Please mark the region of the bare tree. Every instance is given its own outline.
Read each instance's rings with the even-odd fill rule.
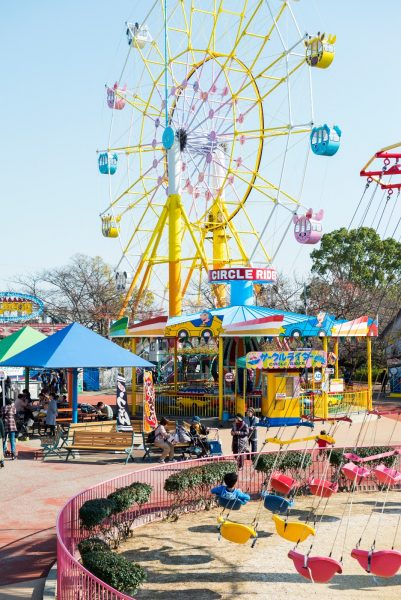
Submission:
[[[110,322],[116,319],[122,305],[124,294],[116,291],[115,277],[111,268],[99,257],[91,257],[77,253],[66,266],[53,269],[48,269],[32,275],[24,275],[17,278],[14,282],[25,291],[41,298],[45,305],[45,314],[55,322],[62,322],[66,323],[76,321],[98,332],[103,335],[107,335]],[[153,296],[150,292],[146,292],[145,296],[141,298],[136,309],[136,317],[143,318],[153,316]],[[136,302],[136,297],[134,293],[128,308],[128,315]]]

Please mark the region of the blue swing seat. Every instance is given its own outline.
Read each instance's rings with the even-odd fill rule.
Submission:
[[[266,494],[264,497],[264,507],[275,514],[286,514],[290,508],[294,505],[294,500],[285,498],[281,496],[273,494]]]
[[[239,499],[235,499],[225,498],[219,497],[218,500],[219,505],[224,508],[230,510],[240,510],[241,506],[243,505]]]

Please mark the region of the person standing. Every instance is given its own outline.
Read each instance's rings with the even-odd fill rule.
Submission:
[[[241,468],[243,467],[244,459],[244,455],[248,449],[248,445],[249,429],[244,420],[244,416],[240,413],[236,414],[234,423],[231,431],[232,439],[232,450],[233,454],[238,455],[238,467]]]
[[[47,433],[47,428],[49,427],[51,436],[55,436],[56,419],[58,414],[57,405],[56,395],[52,393],[47,409],[45,424],[45,433]]]
[[[247,415],[245,416],[244,423],[248,426],[249,430],[249,440],[250,448],[252,453],[257,453],[257,426],[259,422],[259,418],[255,416],[255,412],[254,408],[250,407],[247,411]]]
[[[5,441],[5,435],[6,437],[4,424],[2,419],[0,417],[0,468],[4,468],[4,456],[3,445]]]
[[[2,407],[2,417],[4,422],[5,430],[5,436],[3,446],[3,451],[5,455],[7,451],[7,439],[10,438],[11,454],[12,460],[17,459],[16,448],[16,435],[17,431],[16,420],[16,411],[15,406],[12,400],[8,399],[5,406]]]

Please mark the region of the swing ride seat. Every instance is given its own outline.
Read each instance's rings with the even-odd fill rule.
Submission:
[[[270,481],[270,485],[273,490],[281,494],[287,495],[299,487],[299,483],[291,477],[278,472],[272,474]]]
[[[357,560],[358,562],[365,571],[374,575],[385,578],[393,577],[397,573],[401,566],[401,552],[394,550],[389,550],[369,551],[356,548],[352,550],[351,557]]]
[[[360,462],[360,460],[361,460],[359,456],[351,452],[349,453],[344,453],[344,458],[345,458],[349,461],[356,462]]]
[[[348,462],[343,466],[341,470],[345,477],[349,480],[357,483],[361,481],[370,475],[370,470],[364,467],[360,467],[352,462]]]
[[[220,497],[218,499],[218,504],[222,507],[231,511],[232,510],[240,510],[243,505],[243,503],[237,498],[233,499],[228,498]]]
[[[220,523],[219,528],[220,535],[225,539],[231,542],[240,544],[244,544],[252,538],[256,541],[257,537],[257,533],[255,528],[251,525],[247,525],[223,519],[225,517],[219,517],[218,522]]]
[[[312,495],[317,496],[324,498],[329,498],[333,494],[338,491],[338,484],[327,480],[314,478],[312,475],[307,481],[310,491]]]
[[[287,499],[275,494],[266,494],[264,497],[264,507],[268,510],[276,514],[286,514],[290,508],[292,508],[294,504],[294,500]]]
[[[276,514],[271,517],[275,524],[277,534],[288,541],[295,543],[302,542],[306,540],[310,535],[315,535],[315,529],[309,525],[305,523],[297,522],[287,522]]]
[[[380,464],[372,470],[373,474],[380,483],[387,485],[395,485],[401,482],[401,472],[395,469],[387,467],[383,464]]]
[[[359,462],[362,463],[371,461],[376,460],[380,460],[380,459],[398,455],[400,454],[400,450],[393,450],[386,452],[377,454],[365,457],[359,459]]]
[[[288,557],[292,560],[297,571],[301,576],[315,583],[328,583],[337,574],[342,574],[342,566],[340,562],[330,557],[318,556],[309,556],[303,555],[293,550],[288,553]]]

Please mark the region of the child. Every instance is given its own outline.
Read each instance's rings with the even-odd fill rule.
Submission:
[[[316,439],[318,448],[319,448],[318,456],[325,456],[325,450],[330,444],[331,443],[326,440],[318,437]],[[325,430],[321,430],[319,435],[322,436],[326,436],[327,434]]]
[[[224,484],[217,487],[211,489],[211,493],[219,497],[223,498],[227,500],[239,500],[242,505],[244,505],[250,500],[250,496],[239,489],[235,488],[238,478],[237,473],[233,472],[227,473],[224,477]]]

